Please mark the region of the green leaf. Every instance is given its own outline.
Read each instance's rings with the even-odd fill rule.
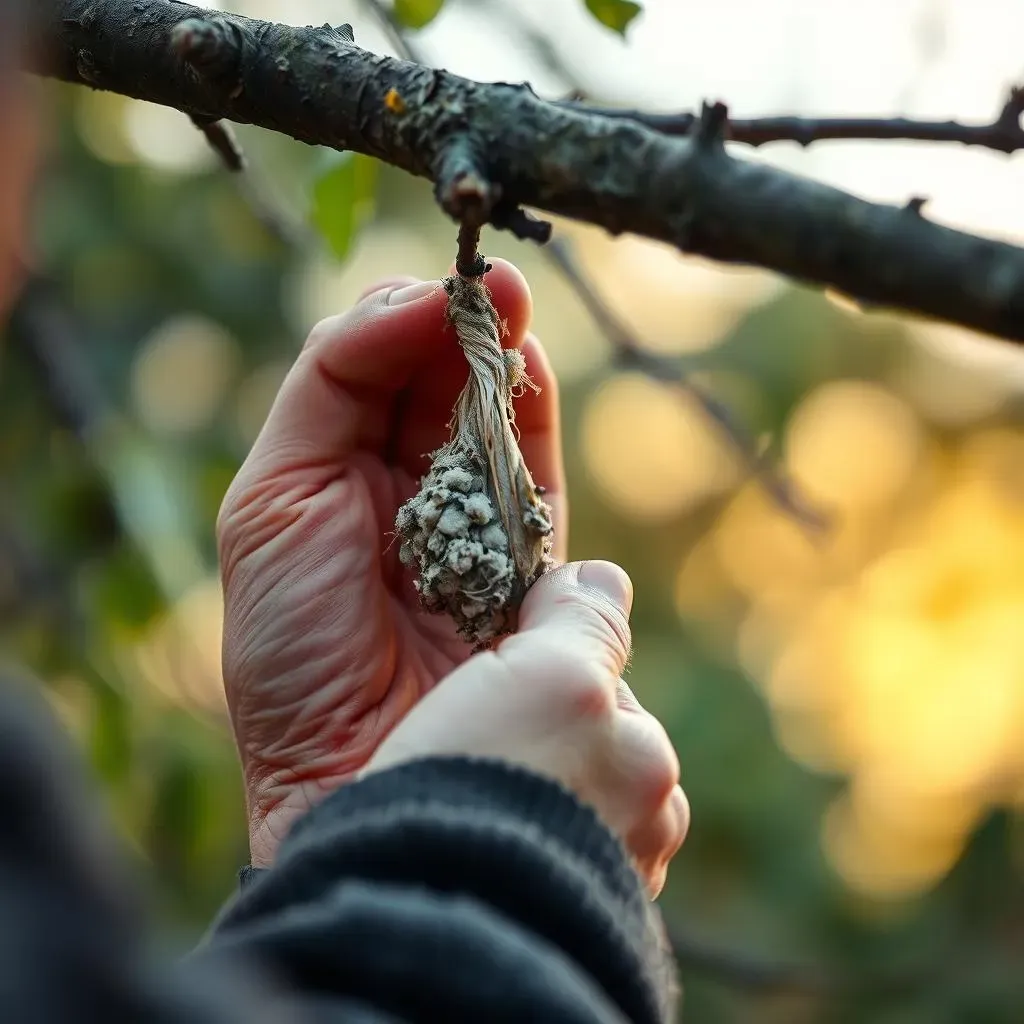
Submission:
[[[586,7],[595,18],[604,25],[624,36],[627,28],[636,16],[641,13],[642,9],[641,5],[630,0],[585,0]]]
[[[427,25],[439,14],[444,5],[445,0],[395,0],[393,11],[395,18],[407,28],[418,29]]]
[[[312,222],[326,240],[334,254],[340,259],[344,258],[360,230],[374,214],[377,173],[377,160],[362,155],[346,152],[331,155],[327,168],[318,176],[313,186]]]

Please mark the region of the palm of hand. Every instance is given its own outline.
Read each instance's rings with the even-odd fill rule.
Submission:
[[[423,695],[471,653],[447,619],[422,611],[409,574],[399,563],[393,533],[396,507],[414,492],[429,453],[447,438],[446,422],[467,370],[453,334],[444,324],[444,292],[439,288],[396,307],[393,288],[375,292],[349,313],[318,326],[284,385],[262,433],[225,499],[218,525],[225,596],[224,673],[229,705],[245,773],[254,851],[266,845],[269,857],[280,834],[315,801],[360,770],[384,738]],[[528,396],[518,412],[524,455],[559,517],[563,518],[556,387],[539,344],[526,334],[531,305],[525,283],[512,267],[497,260],[488,280],[500,312],[509,319],[508,344],[522,345],[530,373],[543,389],[540,397]]]

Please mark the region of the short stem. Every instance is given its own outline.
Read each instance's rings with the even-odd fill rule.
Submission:
[[[479,252],[480,228],[465,221],[460,227],[458,238],[458,251],[456,261],[456,271],[463,277],[480,277],[492,268],[486,261]]]

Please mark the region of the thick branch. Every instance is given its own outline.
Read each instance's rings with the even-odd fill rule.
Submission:
[[[502,210],[507,223],[522,223],[508,214],[523,205],[672,243],[687,252],[730,263],[751,264],[846,293],[865,303],[904,309],[1024,342],[1024,250],[941,227],[921,217],[919,209],[873,204],[811,180],[732,157],[721,143],[725,108],[709,107],[693,135],[676,139],[633,121],[541,100],[526,85],[482,84],[404,61],[368,53],[353,44],[347,27],[297,28],[211,12],[168,0],[61,0],[43,21],[41,40],[48,48],[36,67],[47,74],[175,107],[196,118],[253,123],[309,143],[362,152],[432,181],[450,214],[467,208],[475,222]]]

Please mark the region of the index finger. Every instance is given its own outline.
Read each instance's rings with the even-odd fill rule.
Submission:
[[[446,320],[447,296],[440,281],[392,284],[371,293],[348,311],[318,323],[284,382],[248,459],[249,466],[261,475],[309,465],[335,468],[359,448],[382,450],[389,434],[396,396],[455,339]],[[508,262],[495,260],[487,281],[499,312],[520,339],[524,336],[532,310],[530,293],[522,274]]]

